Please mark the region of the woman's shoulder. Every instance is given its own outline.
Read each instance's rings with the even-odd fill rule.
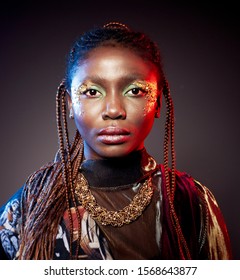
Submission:
[[[7,202],[3,204],[0,208],[0,227],[4,222],[4,218],[10,210],[13,211],[11,210],[19,209],[20,205],[20,202],[23,189],[23,186],[17,190],[7,201]]]
[[[182,200],[188,200],[192,202],[190,202],[191,204],[194,200],[198,205],[203,204],[211,202],[211,204],[218,205],[214,195],[213,194],[209,188],[209,187],[197,179],[192,176],[192,175],[185,171],[177,170],[175,170],[175,199],[179,201]],[[158,165],[159,174],[161,173],[162,186],[164,190],[166,186],[166,180],[164,175],[165,173],[164,168],[165,167],[161,164]],[[171,170],[169,167],[168,171],[170,180],[171,180]]]
[[[232,256],[230,240],[224,217],[220,207],[215,197],[210,188],[205,185],[185,172],[176,172],[176,178],[180,178],[180,181],[186,183],[185,187],[184,187],[187,192],[194,193],[195,200],[201,215],[201,219],[204,225],[204,233],[200,239],[202,244],[205,244],[202,251],[206,250],[208,253],[208,259],[232,259]],[[180,184],[182,188],[183,184]]]
[[[21,187],[0,209],[0,259],[12,259],[14,258],[18,248],[19,223],[21,216],[21,198],[23,187]]]
[[[186,172],[177,170],[175,172],[175,186],[174,205],[184,232],[187,237],[188,235],[191,241],[192,235],[188,233],[191,232],[191,225],[195,228],[198,233],[198,238],[201,250],[200,251],[201,257],[209,259],[232,259],[230,241],[224,218],[215,197],[209,188],[205,185]],[[163,195],[165,192],[165,199],[167,196],[166,185],[164,173],[164,167],[160,165],[162,181],[162,187]],[[169,178],[171,178],[171,171],[169,168]],[[168,202],[168,199],[164,200]]]
[[[177,170],[176,173],[176,179],[177,187],[180,188],[187,190],[189,192],[194,192],[198,196],[200,201],[204,200],[204,204],[205,202],[206,201],[210,202],[216,205],[217,205],[217,202],[215,197],[209,187],[210,186],[207,186],[201,181],[197,179],[188,173],[186,172]]]
[[[24,192],[23,196],[30,195],[35,195],[39,188],[40,189],[47,187],[51,181],[55,180],[58,177],[60,169],[58,168],[60,163],[58,162],[52,161],[42,166],[37,170],[35,171],[27,178],[23,192]]]
[[[22,210],[25,206],[23,200],[27,197],[37,197],[39,191],[43,186],[47,186],[46,182],[57,176],[57,166],[60,166],[55,162],[49,162],[31,174],[30,175],[22,186],[7,201],[7,202],[0,207],[0,259],[14,259],[19,246],[19,237],[20,225],[23,218],[22,215]]]
[[[12,208],[16,209],[14,208],[20,209],[20,204],[22,195],[27,186],[31,189],[31,185],[36,184],[42,182],[42,183],[52,177],[56,169],[57,162],[50,162],[40,167],[40,168],[29,175],[26,181],[1,207],[0,205],[0,225],[1,223],[1,217],[5,214],[3,213],[7,213],[8,209]]]
[[[195,192],[199,192],[199,191],[204,193],[204,192],[209,189],[203,184],[197,180],[191,175],[188,172],[179,170],[175,170],[175,174],[176,190],[189,191]],[[159,164],[157,170],[160,171],[163,183],[165,183],[165,177],[166,177],[165,173],[165,169],[163,164]],[[168,170],[169,177],[171,180],[172,171],[169,167]]]
[[[49,162],[40,167],[39,169],[30,174],[26,181],[27,184],[32,182],[34,180],[39,179],[37,178],[41,179],[43,177],[47,177],[44,179],[46,179],[54,173],[59,165],[59,162],[52,161],[50,162]]]

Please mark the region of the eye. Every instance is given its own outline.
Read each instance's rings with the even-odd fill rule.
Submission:
[[[102,93],[95,89],[89,89],[85,90],[83,93],[82,91],[82,95],[85,95],[86,97],[93,98],[97,98],[102,96]]]
[[[147,91],[142,88],[138,87],[135,87],[130,89],[124,94],[127,96],[137,96],[135,97],[139,96],[143,96],[145,95]]]

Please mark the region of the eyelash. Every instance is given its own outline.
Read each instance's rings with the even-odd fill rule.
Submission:
[[[132,93],[131,96],[137,96],[135,97],[140,96],[144,96],[148,91],[143,88],[139,87],[135,86],[137,87],[135,87],[131,89],[126,92],[126,96],[130,91],[137,90],[138,92],[136,94]],[[140,93],[142,94],[139,94]]]
[[[95,95],[91,95],[91,91],[95,91],[93,92],[98,93],[101,95],[103,94],[98,91],[99,90],[88,88],[90,89],[88,89],[81,93],[82,95],[86,95],[88,97],[92,98],[96,98],[96,93]],[[99,97],[98,95],[97,97]]]

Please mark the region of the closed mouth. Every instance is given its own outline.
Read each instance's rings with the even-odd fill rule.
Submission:
[[[126,129],[117,127],[106,127],[108,128],[101,129],[99,133],[98,134],[99,136],[104,135],[129,135],[130,133],[130,131]]]
[[[98,134],[98,140],[103,143],[105,144],[112,145],[122,144],[128,141],[128,140],[130,136],[130,131],[126,129],[115,127],[109,127],[102,129]]]

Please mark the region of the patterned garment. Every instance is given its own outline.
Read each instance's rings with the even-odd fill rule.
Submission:
[[[99,228],[95,222],[90,216],[84,208],[78,205],[78,209],[80,213],[81,219],[81,242],[80,246],[79,259],[113,259],[108,251],[106,242],[104,238],[100,232]],[[64,214],[62,222],[59,226],[58,233],[56,239],[56,247],[54,253],[54,259],[70,259],[69,231],[67,230],[69,227],[69,221],[68,214],[67,210]],[[73,246],[76,247],[77,242],[78,238],[77,229],[78,225],[77,224],[77,218],[76,213],[74,208],[71,208],[71,211],[73,219],[74,233],[73,242]]]
[[[17,196],[16,194],[5,206],[1,208],[0,225],[0,241],[1,246],[0,255],[0,259],[15,259],[19,248],[19,224],[21,220],[20,211],[20,206],[21,194],[19,191]],[[90,217],[83,207],[79,206],[78,209],[81,214],[82,228],[81,249],[79,257],[81,259],[112,259],[111,256],[107,250],[107,245],[105,239],[101,234],[97,225]],[[70,248],[69,243],[69,233],[68,229],[69,225],[68,212],[65,211],[62,221],[58,229],[58,233],[56,237],[56,246],[54,254],[54,259],[69,259],[70,254],[69,251]],[[75,227],[73,231],[77,231],[76,216],[74,208],[71,209]],[[75,235],[74,242],[77,240],[77,235]]]
[[[133,197],[142,186],[142,177],[151,176],[154,192],[151,202],[137,220],[120,228],[100,225],[94,221],[82,206],[78,205],[81,221],[81,241],[78,245],[78,231],[77,215],[74,208],[70,208],[73,220],[73,242],[70,246],[69,227],[70,229],[69,214],[67,209],[64,213],[58,228],[53,259],[69,259],[71,246],[74,253],[79,245],[78,259],[180,259],[178,243],[169,214],[169,205],[166,190],[166,184],[163,176],[164,170],[162,165],[156,165],[154,160],[144,150],[133,155],[124,166],[119,161],[116,165],[106,160],[84,161],[79,171],[87,178],[92,192],[99,204],[108,209],[113,210],[121,209],[131,201]],[[229,237],[226,226],[221,212],[213,195],[207,188],[187,174],[177,171],[176,178],[175,209],[191,254],[192,259],[232,259]],[[21,195],[23,187],[0,209],[0,259],[16,259],[19,246],[19,231],[21,220]],[[46,175],[48,171],[44,170],[42,173],[38,174],[39,178]]]

